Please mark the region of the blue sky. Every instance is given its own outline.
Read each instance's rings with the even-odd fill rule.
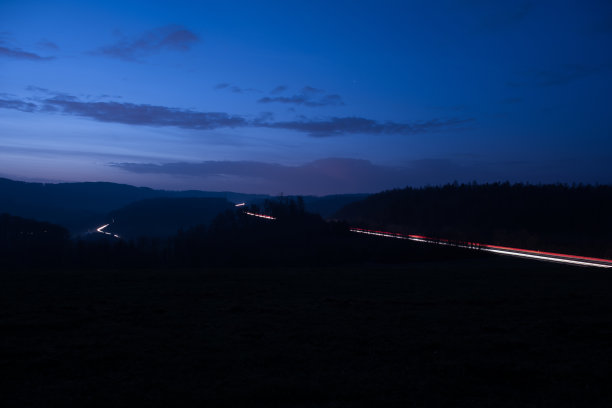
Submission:
[[[109,181],[167,189],[226,190],[257,193],[314,194],[373,192],[391,188],[463,181],[491,181],[612,183],[612,3],[605,1],[533,1],[493,2],[481,0],[430,1],[199,1],[5,1],[0,1],[0,176],[35,181]]]

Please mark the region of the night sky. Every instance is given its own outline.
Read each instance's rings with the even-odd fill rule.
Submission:
[[[0,176],[27,181],[108,181],[173,190],[188,189],[279,194],[317,194],[373,192],[391,188],[461,182],[612,183],[612,1],[503,1],[476,0],[432,1],[113,1],[58,1],[0,0]]]

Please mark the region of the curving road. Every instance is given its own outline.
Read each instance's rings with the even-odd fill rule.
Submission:
[[[95,230],[99,233],[112,236],[116,238],[120,239],[120,236],[116,234],[113,234],[109,232],[104,231],[104,229],[108,227],[111,224],[106,224],[104,225],[99,227]]]
[[[612,260],[574,255],[539,251],[471,242],[457,242],[445,239],[437,239],[420,235],[404,234],[391,232],[372,230],[355,227],[351,227],[350,231],[356,233],[378,236],[389,238],[402,239],[433,244],[453,246],[464,248],[481,250],[503,255],[527,258],[536,260],[569,264],[574,265],[607,268],[612,268]],[[277,220],[273,216],[257,213],[245,211],[247,215],[268,220]],[[95,229],[99,233],[112,236],[116,238],[120,239],[119,235],[104,231],[110,224],[106,224]],[[245,206],[245,202],[234,205],[237,207]]]

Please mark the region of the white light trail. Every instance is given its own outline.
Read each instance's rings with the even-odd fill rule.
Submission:
[[[454,243],[447,240],[434,239],[418,235],[406,235],[398,233],[379,231],[375,231],[358,228],[350,228],[350,231],[357,233],[400,239],[406,239],[414,241],[434,244],[452,246],[470,249],[477,249],[504,255],[514,256],[553,262],[566,263],[566,264],[607,268],[612,268],[612,260],[584,257],[575,255],[541,252],[517,248],[501,247],[493,245],[487,245],[471,242],[466,244],[460,243]]]
[[[276,220],[276,218],[271,216],[256,213],[248,212],[245,211],[245,214],[252,216],[253,216],[265,219],[272,220]]]
[[[612,265],[608,265],[590,262],[571,259],[565,259],[559,258],[543,255],[537,255],[526,253],[522,253],[511,251],[497,250],[499,249],[481,248],[485,251],[507,255],[536,259],[555,262],[574,264],[578,265],[587,266],[591,266],[607,268],[612,268]]]
[[[111,224],[107,224],[105,225],[104,225],[96,229],[97,232],[102,233],[107,233],[103,231],[104,229],[110,225]]]
[[[112,236],[116,238],[120,239],[120,237],[119,235],[104,231],[104,229],[108,227],[111,224],[106,224],[102,226],[101,226],[96,229],[97,232],[100,233],[107,235]]]

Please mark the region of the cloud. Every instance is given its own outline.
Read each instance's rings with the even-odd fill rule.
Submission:
[[[401,184],[402,172],[390,167],[379,166],[365,160],[342,158],[327,158],[296,166],[291,166],[269,163],[245,161],[209,161],[198,163],[170,163],[162,164],[140,163],[112,163],[108,165],[133,173],[170,175],[178,177],[193,177],[199,179],[208,188],[226,189],[230,188],[235,191],[295,194],[316,194],[314,195],[379,191],[381,187],[390,188]]]
[[[324,120],[309,120],[277,122],[257,124],[258,126],[271,128],[293,130],[307,133],[311,136],[316,137],[323,137],[338,136],[344,134],[371,134],[375,135],[386,134],[398,134],[411,135],[460,126],[473,121],[473,119],[435,119],[410,123],[401,123],[389,121],[382,122],[360,117],[334,117]]]
[[[507,86],[516,87],[528,86],[537,87],[546,87],[563,85],[583,78],[610,71],[610,66],[589,66],[578,64],[566,64],[555,70],[533,70],[523,75],[527,78],[521,81],[511,81],[507,82]]]
[[[287,86],[283,85],[279,85],[270,91],[270,94],[278,94],[283,92],[287,90],[288,88]]]
[[[85,117],[104,122],[120,123],[132,125],[163,126],[174,126],[182,128],[203,130],[225,127],[237,127],[249,125],[247,121],[242,117],[220,112],[201,112],[161,106],[114,102],[86,102],[78,100],[55,97],[44,100],[43,109],[50,111],[57,111],[68,114]]]
[[[219,83],[213,88],[216,90],[230,90],[231,92],[241,94],[246,93],[250,93],[254,92],[257,93],[262,92],[258,90],[253,88],[242,88],[235,85],[233,85],[229,83]]]
[[[77,97],[66,93],[54,91],[50,90],[46,88],[30,85],[25,88],[27,91],[33,92],[39,94],[45,95],[45,97],[51,96],[59,99],[77,101],[78,99]]]
[[[44,40],[39,41],[37,45],[41,46],[41,47],[53,50],[59,50],[59,46],[55,43],[51,41],[42,39]]]
[[[501,181],[547,183],[582,181],[587,179],[591,182],[610,182],[609,171],[609,159],[570,162],[555,160],[533,162],[516,160],[512,161],[454,160],[447,158],[430,158],[408,161],[401,166],[387,166],[375,164],[367,160],[348,158],[326,158],[295,166],[249,161],[229,161],[179,162],[162,164],[126,162],[107,165],[135,174],[147,175],[170,176],[178,183],[200,189],[222,191],[277,194],[308,194],[319,195],[353,193],[371,193],[393,188],[412,186],[441,185],[454,182],[467,183],[476,180],[481,183]],[[577,174],[575,168],[580,168],[582,174]]]
[[[305,86],[302,90],[303,93],[308,94],[320,94],[325,92],[324,90],[316,88],[309,86]]]
[[[344,104],[340,96],[336,94],[331,95],[327,95],[324,97],[317,100],[313,100],[304,95],[294,95],[290,97],[263,97],[258,100],[259,103],[276,103],[291,104],[302,105],[310,107],[333,106],[344,105]]]
[[[333,94],[322,95],[326,91],[314,87],[306,86],[301,91],[301,93],[290,96],[262,97],[257,101],[260,103],[276,103],[300,105],[311,107],[332,106],[340,106],[345,104],[340,96],[341,95]],[[279,86],[272,91],[273,94],[277,94],[285,90],[287,88]]]
[[[111,45],[102,47],[93,53],[129,61],[135,61],[142,57],[163,51],[163,50],[186,51],[190,49],[193,44],[199,41],[199,37],[193,32],[183,27],[176,25],[167,25],[169,26],[160,27],[146,32],[136,39],[130,40],[125,39]]]
[[[30,52],[24,51],[18,48],[8,48],[0,45],[0,57],[4,57],[24,60],[39,61],[50,60],[55,58],[53,57],[43,57],[37,54]]]
[[[328,137],[346,134],[368,134],[377,135],[388,134],[411,135],[459,127],[473,121],[473,119],[434,119],[409,123],[387,121],[383,122],[361,117],[334,117],[326,119],[310,119],[303,117],[293,121],[275,121],[271,114],[265,113],[253,119],[222,112],[204,112],[163,106],[111,101],[94,101],[82,100],[74,96],[51,91],[46,89],[31,86],[27,89],[43,95],[24,101],[12,98],[0,100],[0,108],[13,109],[31,112],[54,112],[83,117],[103,122],[150,126],[171,126],[188,129],[207,130],[221,128],[252,127],[289,130],[305,133],[313,137]]]
[[[16,110],[24,112],[33,112],[37,110],[38,106],[33,103],[15,99],[0,99],[0,108]]]

